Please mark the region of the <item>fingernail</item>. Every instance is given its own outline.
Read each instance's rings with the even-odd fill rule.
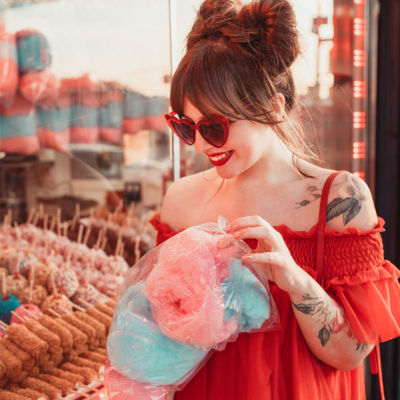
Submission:
[[[252,257],[249,255],[245,255],[241,257],[243,258],[241,259],[246,260],[250,260]]]
[[[237,238],[243,233],[241,231],[237,231],[239,232],[236,232],[233,236]]]
[[[229,226],[226,226],[226,232],[229,232],[231,229],[231,225],[227,225]]]
[[[223,248],[221,249],[229,247],[230,245],[229,241],[228,241],[225,239],[221,239],[218,243],[218,248]]]

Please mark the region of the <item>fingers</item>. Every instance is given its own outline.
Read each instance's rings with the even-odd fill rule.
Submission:
[[[282,260],[278,252],[271,252],[267,253],[260,253],[250,254],[242,256],[242,259],[249,262],[269,264],[276,265],[278,266],[282,264]]]
[[[274,230],[270,224],[262,218],[259,216],[250,216],[246,217],[243,217],[233,220],[230,225],[230,230],[226,233],[233,234],[239,230],[250,227],[260,227],[262,226],[270,230]]]

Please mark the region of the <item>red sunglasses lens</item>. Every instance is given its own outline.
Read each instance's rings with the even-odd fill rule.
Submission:
[[[179,123],[173,120],[172,119],[171,124],[175,133],[184,141],[189,144],[193,144],[195,140],[195,137],[192,130],[187,124],[183,123]]]
[[[208,126],[209,125],[202,124],[198,127],[201,133],[204,138],[205,139],[214,146],[217,147],[222,147],[225,141],[225,134],[223,126],[219,123],[213,123]]]

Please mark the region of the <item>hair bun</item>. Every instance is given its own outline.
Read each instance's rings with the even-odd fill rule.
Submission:
[[[238,14],[242,6],[241,2],[238,0],[205,0],[201,5],[197,15],[197,17],[192,29],[187,39],[187,48],[189,49],[201,40],[206,39],[212,36],[218,36],[230,39],[230,35],[239,29],[238,22]]]
[[[247,40],[248,46],[260,56],[267,57],[268,61],[273,63],[273,69],[280,73],[285,72],[293,63],[300,53],[299,34],[296,25],[296,18],[294,10],[288,0],[258,0],[246,5],[242,7],[238,16],[239,21]]]

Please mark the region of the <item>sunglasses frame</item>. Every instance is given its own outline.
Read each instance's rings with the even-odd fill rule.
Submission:
[[[170,128],[185,144],[189,145],[193,145],[195,141],[196,130],[198,130],[200,134],[206,142],[213,146],[213,147],[220,148],[224,146],[228,138],[229,134],[229,123],[227,118],[221,115],[216,116],[208,120],[204,119],[197,122],[196,124],[184,119],[180,120],[174,116],[179,115],[175,112],[171,112],[170,114],[166,114],[165,118]],[[214,123],[218,123],[222,126],[224,134],[224,138],[223,143],[219,146],[217,146],[205,137],[204,136],[200,129],[200,126],[203,125],[209,126]],[[190,143],[185,140],[178,134],[175,131],[172,124],[172,120],[173,121],[179,124],[185,124],[190,127],[190,128],[193,133],[193,141],[194,142]]]

